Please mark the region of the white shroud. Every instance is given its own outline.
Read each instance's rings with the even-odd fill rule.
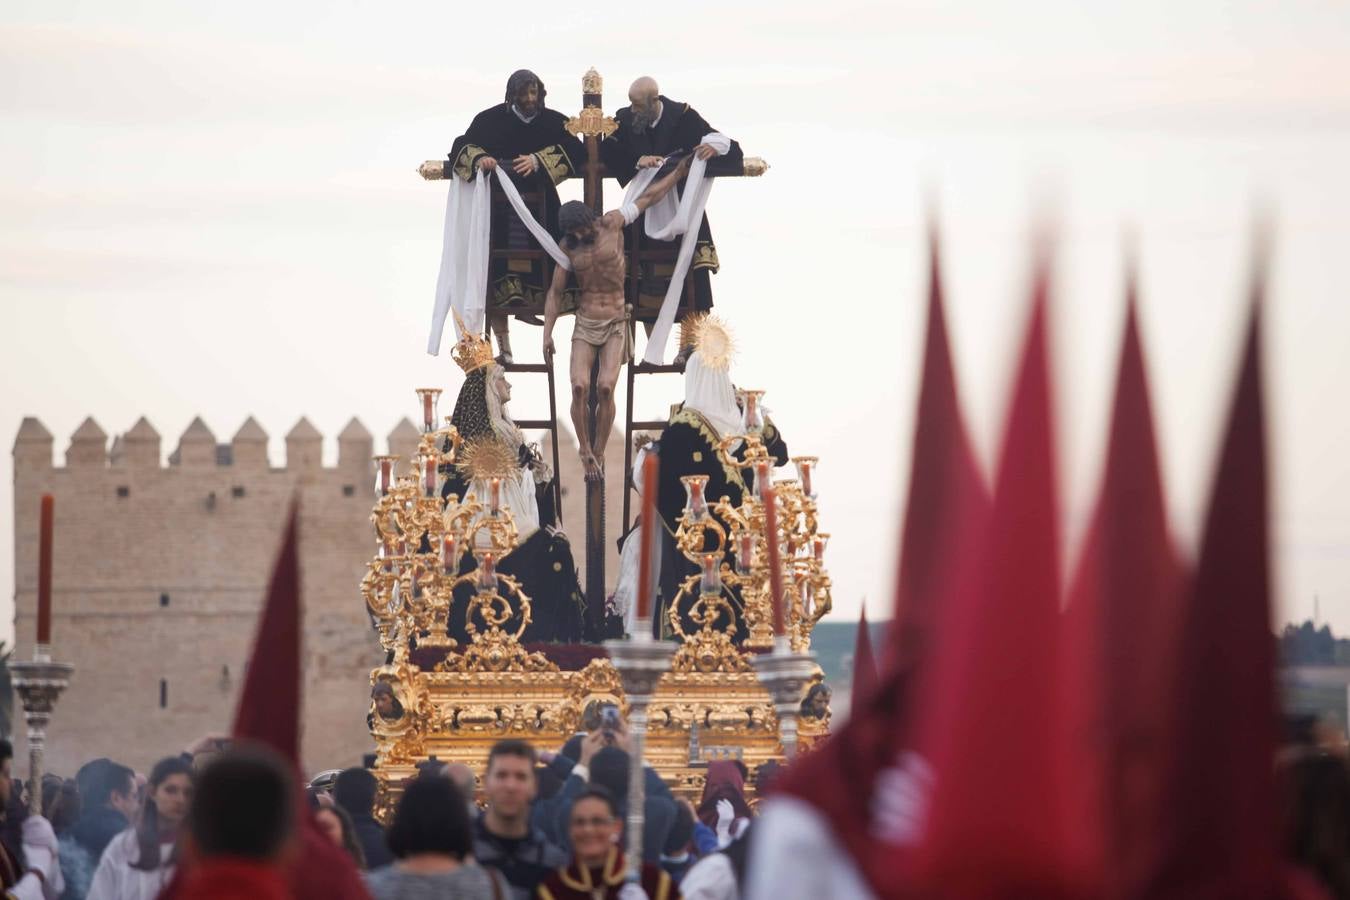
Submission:
[[[489,244],[491,209],[490,192],[486,174],[479,170],[472,184],[452,175],[448,191],[442,257],[437,281],[428,353],[438,355],[446,318],[452,308],[473,334],[481,333],[484,325],[489,259]],[[499,166],[494,171],[503,192],[524,225],[560,267],[571,270],[570,262],[544,227],[540,225],[525,205],[515,185]]]
[[[442,254],[427,353],[437,356],[446,319],[452,308],[474,334],[483,332],[488,274],[491,203],[486,174],[479,170],[472,184],[452,175],[448,191]],[[682,195],[677,199],[673,190],[647,210],[644,231],[651,239],[667,241],[683,235],[672,277],[644,354],[644,361],[662,365],[666,345],[691,261],[713,180],[706,177],[706,161],[694,157],[689,170]],[[501,189],[524,225],[558,265],[570,271],[571,263],[553,238],[526,207],[513,182],[498,166],[494,171]],[[629,184],[622,204],[626,223],[635,218],[637,200],[651,184],[659,169],[654,167],[641,170]],[[730,150],[730,139],[715,131],[702,139],[722,156]]]
[[[682,193],[677,200],[674,190],[647,209],[644,230],[650,238],[667,241],[683,235],[668,289],[644,353],[644,362],[660,365],[664,363],[664,351],[697,242],[697,236],[713,181],[706,177],[706,161],[694,157],[691,163]],[[625,207],[635,202],[655,178],[659,168],[642,169],[629,184],[624,199]],[[730,148],[730,138],[715,132],[704,136],[703,141],[723,156]]]

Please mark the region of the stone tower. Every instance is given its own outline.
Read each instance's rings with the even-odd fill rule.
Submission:
[[[337,466],[322,466],[322,435],[304,418],[285,436],[285,466],[270,466],[267,434],[249,418],[228,443],[220,443],[200,418],[192,422],[163,466],[160,435],[144,417],[112,441],[93,419],[87,419],[71,437],[63,468],[53,466],[53,437],[37,419],[27,418],[15,439],[16,659],[31,656],[35,617],[39,502],[43,492],[56,495],[53,602],[53,657],[77,665],[73,681],[57,708],[47,745],[47,770],[69,776],[90,757],[109,756],[144,771],[160,757],[177,753],[198,736],[229,730],[264,594],[291,497],[300,500],[304,633],[303,756],[308,771],[357,764],[372,745],[365,724],[369,671],[383,659],[360,600],[358,586],[374,544],[370,525],[373,437],[356,419],[339,434]],[[405,420],[390,437],[392,445],[413,428]]]

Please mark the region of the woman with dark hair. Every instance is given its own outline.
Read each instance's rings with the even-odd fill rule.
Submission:
[[[573,856],[568,865],[549,874],[536,889],[536,900],[617,900],[630,896],[633,892],[625,893],[626,861],[619,844],[623,833],[624,823],[613,795],[602,787],[592,786],[576,797],[571,808],[568,821],[568,834]],[[670,876],[657,865],[645,862],[641,869],[641,886],[648,900],[679,900],[680,895]]]
[[[421,900],[434,897],[461,900],[507,900],[510,889],[501,874],[465,860],[472,850],[472,830],[464,798],[449,779],[438,776],[420,776],[407,784],[396,808],[394,820],[387,834],[387,842],[397,862],[366,874],[367,886],[374,900]]]
[[[172,877],[177,863],[180,830],[187,816],[193,791],[192,765],[181,756],[163,758],[153,767],[148,780],[145,799],[135,824],[112,840],[102,855],[89,889],[87,900],[154,900]]]
[[[349,813],[333,801],[330,793],[310,786],[306,792],[309,807],[315,823],[320,831],[336,845],[346,851],[359,870],[365,870],[367,866],[364,853],[357,837],[353,821]]]

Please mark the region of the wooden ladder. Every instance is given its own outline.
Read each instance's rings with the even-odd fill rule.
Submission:
[[[562,521],[562,496],[559,463],[559,443],[555,377],[553,367],[548,362],[532,363],[514,362],[500,365],[507,374],[543,374],[547,376],[549,419],[512,419],[521,430],[540,430],[549,432],[552,450],[553,484],[554,503],[558,522]],[[543,284],[548,285],[555,264],[547,252],[538,248],[499,248],[489,250],[489,273],[492,262],[498,259],[542,261],[544,274]],[[509,221],[506,216],[515,217],[497,181],[491,180],[493,221]],[[522,198],[538,221],[547,222],[545,194],[537,191],[522,192]],[[494,287],[490,274],[486,290],[486,314],[483,326],[486,338],[491,342],[490,325]],[[519,313],[543,315],[543,309],[526,306],[507,311],[510,316]]]

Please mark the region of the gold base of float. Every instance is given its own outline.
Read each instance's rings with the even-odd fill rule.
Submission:
[[[614,703],[627,715],[629,708],[619,672],[603,646],[547,645],[553,659],[519,641],[531,617],[531,601],[514,578],[496,571],[496,563],[518,543],[514,519],[500,500],[503,480],[517,475],[513,454],[480,442],[463,442],[448,421],[438,428],[438,389],[420,389],[424,433],[406,475],[393,477],[397,456],[376,457],[378,498],[372,514],[378,548],[360,588],[390,662],[371,672],[372,694],[389,694],[391,702],[385,713],[372,701],[369,724],[376,747],[375,770],[385,785],[380,812],[387,815],[402,785],[423,762],[464,763],[482,774],[491,745],[504,738],[525,738],[539,750],[557,750],[582,728],[583,713],[593,701]],[[710,759],[740,759],[749,771],[812,746],[828,733],[829,718],[798,717],[795,704],[823,674],[809,655],[811,630],[831,606],[830,580],[822,564],[827,535],[819,533],[811,475],[815,457],[797,457],[797,478],[778,481],[777,541],[782,555],[785,636],[773,639],[767,526],[760,491],[747,491],[740,506],[703,497],[706,476],[686,476],[687,504],[675,536],[675,546],[700,569],[686,578],[669,605],[669,625],[680,641],[648,704],[644,756],[677,794],[697,800]],[[755,472],[758,486],[768,482],[771,462],[760,438],[759,391],[745,391],[747,434],[722,442],[722,463]],[[466,619],[469,643],[459,646],[446,626],[455,588],[472,587]],[[482,342],[468,337],[454,351],[466,372],[492,358]],[[450,468],[456,466],[471,484],[464,497],[440,495]],[[725,624],[737,603],[749,635],[743,647],[733,643],[733,629]],[[754,651],[770,649],[782,659],[756,667]],[[698,629],[687,632],[675,610],[683,609]],[[466,553],[475,557],[475,569],[459,574]],[[731,441],[746,443],[741,459],[730,455]]]
[[[431,759],[466,764],[482,774],[491,745],[504,738],[525,738],[539,750],[556,750],[581,729],[583,712],[591,702],[615,703],[627,717],[628,708],[618,673],[608,658],[593,658],[580,670],[562,670],[539,652],[529,653],[519,646],[500,649],[502,659],[510,660],[503,668],[465,671],[459,654],[425,672],[409,663],[380,667],[372,672],[372,682],[389,682],[408,713],[395,722],[375,716],[372,731],[377,747],[376,770],[388,787],[396,786],[416,773],[417,765]],[[742,671],[668,672],[662,676],[648,710],[645,759],[677,794],[696,801],[702,793],[707,762],[717,759],[740,759],[752,773],[764,762],[784,760],[778,720],[771,697],[753,670]],[[802,718],[798,730],[799,748],[808,749],[828,733],[829,719]]]

